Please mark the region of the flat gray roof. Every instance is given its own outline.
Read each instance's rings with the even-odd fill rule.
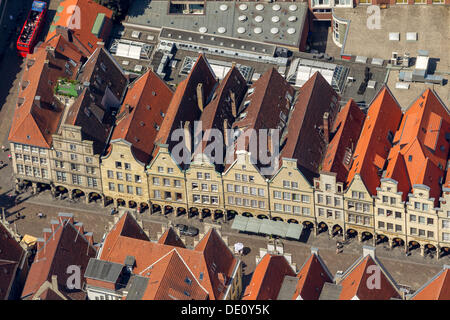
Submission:
[[[318,300],[338,300],[341,292],[342,290],[342,286],[327,282],[325,282]]]
[[[219,35],[230,37],[295,47],[299,46],[308,10],[307,2],[275,2],[271,3],[259,2],[215,1],[205,1],[204,14],[192,14],[188,15],[178,14],[168,14],[169,2],[165,0],[143,0],[141,1],[134,1],[128,13],[126,23],[145,26],[156,29],[163,27],[169,27],[189,31],[199,32],[201,28],[206,28],[206,34]],[[247,10],[241,10],[240,5],[245,5]],[[263,10],[257,10],[256,6],[263,6]],[[255,28],[260,28],[259,32],[255,32]],[[220,34],[219,28],[224,28]],[[289,29],[295,32],[289,33]]]
[[[148,278],[140,276],[132,276],[129,283],[128,292],[126,299],[127,300],[141,300],[144,294],[148,284],[149,280]]]
[[[294,276],[285,276],[277,298],[277,300],[292,300],[297,284],[298,280],[298,278]]]

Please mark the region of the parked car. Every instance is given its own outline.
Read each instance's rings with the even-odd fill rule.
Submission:
[[[181,224],[177,224],[176,227],[180,232],[181,235],[190,236],[194,237],[194,236],[198,235],[199,231],[200,230],[194,227]]]

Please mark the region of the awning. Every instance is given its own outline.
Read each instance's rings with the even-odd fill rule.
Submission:
[[[286,227],[284,226],[289,224],[279,221],[274,221],[266,219],[261,223],[260,233],[262,233],[284,237],[286,234],[287,225]]]
[[[286,238],[288,238],[299,239],[301,235],[303,229],[303,225],[301,224],[290,223],[287,230],[286,234]]]
[[[243,216],[237,215],[234,218],[233,223],[231,227],[233,229],[241,231],[246,231],[246,229],[248,221],[249,218]]]
[[[261,219],[253,218],[248,218],[248,222],[246,227],[246,231],[248,232],[259,233],[262,221]]]

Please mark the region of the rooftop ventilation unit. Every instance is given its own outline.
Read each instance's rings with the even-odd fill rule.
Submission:
[[[295,22],[297,19],[297,17],[295,16],[290,16],[288,19],[289,22]]]
[[[294,34],[296,31],[296,29],[294,28],[289,28],[287,31],[288,34]]]
[[[200,27],[199,30],[200,33],[206,33],[207,32],[207,28],[205,27]]]
[[[217,29],[218,33],[222,34],[226,32],[226,28],[224,27],[220,27]]]
[[[279,29],[275,27],[273,28],[271,28],[270,32],[273,34],[277,34],[279,31]]]
[[[222,11],[227,11],[228,9],[228,5],[224,4],[220,5],[219,9]]]
[[[263,11],[264,9],[264,5],[260,4],[259,4],[255,6],[255,9],[259,11]]]
[[[274,4],[272,8],[273,10],[274,11],[279,11],[281,8],[279,4],[275,4],[275,6]]]
[[[258,15],[259,16],[256,16],[254,20],[259,23],[263,21],[264,20],[262,16]]]
[[[293,4],[289,6],[289,11],[293,11],[292,12],[297,10],[298,9],[297,5]]]
[[[237,27],[237,31],[240,35],[241,34],[245,33],[246,29],[243,27],[239,27],[238,29]]]
[[[277,16],[273,16],[271,19],[272,22],[275,23],[279,22],[280,20],[281,19]]]
[[[254,28],[254,32],[255,34],[259,34],[262,33],[262,29],[263,28],[258,27]]]
[[[240,15],[238,18],[238,20],[242,22],[247,20],[247,16],[243,15]]]
[[[249,7],[245,4],[241,4],[240,6],[239,4],[239,9],[242,11],[246,11],[248,8]]]

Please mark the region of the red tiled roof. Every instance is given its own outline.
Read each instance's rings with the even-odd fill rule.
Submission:
[[[83,274],[91,257],[95,257],[96,251],[92,244],[92,240],[88,240],[83,234],[82,226],[79,232],[78,227],[73,225],[73,218],[59,216],[59,224],[52,224],[53,230],[44,235],[44,242],[38,242],[38,249],[24,286],[22,297],[32,297],[45,281],[51,281],[52,275],[56,275],[61,292],[66,295],[77,294],[77,290],[73,291],[68,289],[66,285],[67,278],[71,275],[66,272],[69,265],[77,265],[81,267],[81,274]]]
[[[217,83],[215,76],[209,64],[204,56],[200,54],[194,66],[186,79],[179,83],[168,108],[166,115],[155,140],[155,143],[169,145],[169,151],[178,141],[171,141],[171,133],[178,128],[183,128],[184,122],[189,121],[192,129],[195,121],[200,119],[201,113],[197,101],[197,84],[203,83],[203,97],[206,105],[207,99],[211,94]],[[160,148],[155,148],[153,155],[155,157]]]
[[[250,284],[247,287],[243,296],[242,300],[276,300],[282,285],[285,276],[290,276],[295,277],[295,273],[284,256],[268,254],[266,254],[257,265],[252,277]]]
[[[338,102],[339,96],[318,71],[301,87],[289,121],[287,140],[281,152],[281,158],[288,158],[297,159],[298,166],[306,176],[310,177],[312,173],[317,173],[318,169],[323,157],[326,146],[323,136],[320,131],[323,126],[323,119],[324,113],[328,112],[330,124],[335,119],[338,108]]]
[[[60,37],[57,39],[53,39],[51,43],[58,43],[55,49],[54,55],[46,49],[48,43],[45,43],[38,48],[36,48],[34,53],[28,55],[26,64],[33,63],[31,66],[26,68],[21,80],[21,88],[18,98],[18,103],[15,110],[9,135],[8,140],[13,142],[45,148],[50,148],[52,140],[52,134],[56,132],[63,110],[61,106],[57,103],[55,104],[53,89],[59,77],[74,79],[78,65],[74,66],[68,63],[69,57],[64,54],[66,50],[61,48],[70,48],[72,45]],[[35,99],[36,95],[40,97],[41,108],[36,104]],[[74,57],[73,49],[68,52],[71,57]],[[67,64],[70,73],[65,72]]]
[[[394,136],[400,122],[402,114],[400,107],[387,87],[383,87],[370,105],[362,131],[353,156],[353,162],[347,178],[347,187],[352,181],[356,173],[359,174],[368,190],[372,195],[376,194],[376,189],[380,183],[381,171],[388,156],[391,145],[388,138],[389,133]]]
[[[63,11],[55,13],[55,19],[52,22],[52,27],[55,26],[67,27],[73,32],[73,37],[77,38],[84,50],[87,50],[90,54],[95,51],[97,42],[102,41],[106,41],[112,26],[112,11],[109,9],[91,0],[64,0],[58,6],[63,7]],[[99,37],[96,36],[91,32],[98,15],[102,13],[105,14],[105,20]],[[55,30],[48,33],[47,35],[46,42],[48,40],[58,33]]]
[[[386,178],[391,178],[399,181],[399,191],[403,192],[404,198],[410,191],[412,186],[416,184],[421,184],[430,187],[430,197],[434,198],[437,206],[441,192],[441,183],[445,178],[445,172],[447,165],[448,152],[450,145],[446,139],[446,135],[450,130],[450,115],[432,90],[428,89],[415,101],[405,113],[399,128],[394,139],[395,146],[390,151],[388,159],[389,161],[386,171]],[[401,165],[396,164],[400,161]]]
[[[154,147],[154,142],[158,132],[156,128],[161,126],[173,95],[172,90],[153,71],[149,70],[132,84],[128,90],[120,111],[117,117],[117,123],[112,136],[111,140],[120,139],[124,139],[132,144],[132,150],[135,157],[144,164],[148,163],[152,151]]]
[[[395,287],[390,282],[380,266],[374,260],[369,254],[366,257],[362,258],[352,270],[345,277],[339,284],[343,287],[338,300],[352,300],[355,296],[360,300],[388,300],[392,298],[401,298]],[[373,280],[374,278],[375,268],[369,268],[371,265],[380,268],[379,273],[380,274],[379,287],[377,287]]]
[[[298,281],[294,295],[291,299],[295,299],[299,296],[304,300],[318,300],[319,297],[325,282],[333,283],[333,279],[330,276],[328,270],[324,267],[316,254],[311,254],[311,255],[297,275]]]
[[[413,296],[412,300],[450,300],[450,269],[447,268],[442,270],[422,288],[417,291]]]
[[[140,236],[142,230],[129,214],[125,214],[117,223],[108,234],[104,242],[99,259],[122,264],[127,256],[134,256],[136,260],[134,273],[146,277],[150,266],[175,249],[202,287],[207,290],[209,299],[222,299],[228,286],[235,267],[238,262],[215,230],[211,229],[198,244],[194,250],[187,249],[164,244],[151,242],[147,239],[139,238],[132,238],[136,235]],[[130,229],[129,225],[133,226],[130,231],[124,234],[123,230]]]
[[[352,155],[358,141],[364,121],[365,115],[351,98],[338,114],[331,131],[334,135],[327,147],[326,153],[322,163],[322,171],[329,172],[333,172],[337,174],[336,179],[341,182],[345,182],[350,168]]]
[[[172,228],[168,228],[159,239],[158,242],[159,244],[163,244],[178,247],[185,248],[185,246],[183,242],[180,238]]]

